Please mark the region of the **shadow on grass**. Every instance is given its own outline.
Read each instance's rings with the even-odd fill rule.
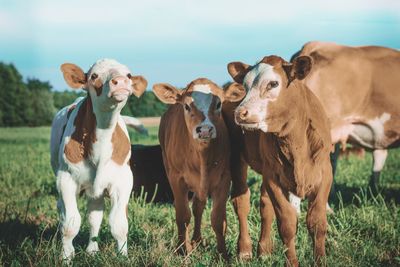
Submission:
[[[25,220],[18,217],[14,219],[10,219],[0,222],[0,243],[11,249],[15,249],[19,248],[24,240],[29,239],[27,240],[32,241],[35,245],[39,243],[43,240],[47,240],[49,241],[54,237],[57,232],[57,227],[55,226],[46,227],[46,226],[36,224],[35,222]]]
[[[338,194],[340,194],[340,197],[344,206],[347,206],[353,204],[358,203],[357,196],[362,196],[366,194],[367,197],[370,198],[378,196],[380,194],[385,201],[386,202],[390,202],[394,201],[396,204],[400,204],[400,189],[387,188],[383,187],[380,189],[379,193],[375,195],[371,193],[370,187],[353,187],[342,184],[335,184],[336,195],[337,197],[332,199],[332,203],[336,205],[338,204],[339,200]]]

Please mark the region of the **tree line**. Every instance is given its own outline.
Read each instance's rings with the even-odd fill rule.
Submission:
[[[46,81],[41,81],[35,78],[29,78],[25,81],[13,64],[7,64],[0,62],[0,127],[27,126],[37,126],[50,125],[55,114],[59,109],[72,103],[77,97],[86,95],[85,91],[77,92],[72,90],[58,91],[53,91],[50,83]],[[134,96],[130,97],[122,112],[123,114],[137,117],[160,116],[166,109],[166,105],[160,102],[151,91],[146,91],[139,99]]]

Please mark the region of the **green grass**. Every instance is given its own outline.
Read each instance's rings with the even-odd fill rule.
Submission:
[[[55,187],[55,178],[50,168],[49,145],[50,128],[0,128],[0,266],[53,266],[60,265],[60,241],[57,229],[58,216],[56,209],[57,193]],[[391,150],[381,180],[383,191],[377,198],[370,198],[361,188],[366,188],[370,171],[371,157],[369,153],[363,161],[352,157],[339,161],[338,174],[336,180],[337,186],[341,193],[340,203],[334,206],[335,214],[329,217],[329,228],[327,242],[327,262],[329,266],[400,266],[400,150]],[[115,254],[115,243],[109,231],[106,215],[99,236],[101,253],[91,257],[85,253],[89,231],[85,213],[85,198],[80,198],[79,204],[83,221],[80,233],[74,241],[77,253],[73,263],[77,266],[183,266],[220,266],[227,265],[216,256],[216,241],[210,225],[210,202],[207,207],[203,217],[203,236],[206,243],[199,247],[189,256],[185,258],[173,254],[177,238],[174,217],[174,210],[171,205],[147,204],[141,199],[131,199],[129,207],[129,258],[124,258]],[[228,217],[227,245],[231,256],[230,266],[284,266],[284,251],[274,225],[275,249],[273,255],[264,259],[255,258],[248,262],[239,262],[235,256],[238,227],[232,204],[227,203]],[[249,181],[252,193],[252,207],[249,221],[254,251],[259,232],[260,222],[258,213],[260,176],[249,170]],[[303,212],[300,218],[297,239],[297,253],[302,266],[312,266],[312,254],[311,243],[305,227],[305,203],[303,203]],[[151,144],[157,143],[157,128],[151,128],[149,136],[144,138],[131,132],[132,143]]]

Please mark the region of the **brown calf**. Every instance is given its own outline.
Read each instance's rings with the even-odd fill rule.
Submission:
[[[244,130],[243,136],[237,135],[237,130],[232,133],[240,138],[238,152],[244,151],[242,159],[235,157],[240,162],[232,168],[241,168],[239,174],[232,177],[240,180],[235,182],[233,190],[235,207],[242,230],[239,240],[239,252],[243,256],[250,255],[251,244],[248,236],[246,219],[249,210],[248,201],[249,195],[247,186],[240,174],[244,175],[245,164],[239,164],[245,160],[250,166],[263,175],[263,181],[261,190],[260,207],[262,221],[258,251],[261,255],[271,252],[272,244],[270,234],[271,226],[275,213],[277,217],[279,233],[286,247],[287,265],[299,266],[295,250],[295,237],[297,229],[297,217],[295,208],[289,203],[289,195],[293,194],[301,198],[307,198],[309,202],[307,214],[307,226],[314,243],[314,252],[317,263],[325,253],[325,239],[327,228],[326,205],[332,180],[332,176],[329,155],[331,148],[331,143],[328,120],[320,103],[314,94],[305,86],[298,81],[306,77],[311,68],[311,57],[299,57],[291,64],[276,56],[268,56],[254,66],[250,66],[239,62],[233,62],[228,65],[229,72],[236,82],[243,84],[242,90],[248,91],[246,97],[234,111],[234,119]],[[226,91],[238,90],[238,84],[233,84]],[[225,117],[229,120],[229,114]]]
[[[163,155],[163,159],[169,182],[173,191],[179,242],[178,246],[179,252],[184,253],[190,252],[192,248],[189,238],[188,228],[191,217],[187,195],[189,191],[194,192],[193,203],[193,212],[195,223],[192,241],[197,242],[201,240],[201,217],[209,194],[213,201],[213,207],[211,215],[211,223],[217,238],[217,249],[223,256],[227,256],[224,236],[226,227],[226,203],[230,186],[229,153],[230,151],[228,133],[221,115],[221,105],[224,100],[237,100],[243,97],[239,91],[231,90],[231,94],[226,94],[215,84],[207,79],[201,78],[195,80],[188,85],[185,90],[180,91],[168,84],[157,84],[153,86],[153,91],[162,102],[172,104],[162,117],[159,130],[159,138]]]

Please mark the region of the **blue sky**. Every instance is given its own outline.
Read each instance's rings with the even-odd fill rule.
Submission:
[[[59,67],[64,62],[76,63],[86,71],[98,58],[114,58],[130,67],[132,73],[144,75],[151,85],[158,82],[167,82],[181,87],[197,77],[207,77],[220,84],[230,80],[226,67],[227,63],[238,60],[249,63],[254,63],[265,55],[276,54],[288,59],[306,42],[311,40],[330,41],[350,45],[380,45],[400,49],[400,1],[396,0],[354,0],[321,1],[311,0],[299,1],[277,0],[273,1],[199,0],[114,1],[52,0],[0,0],[0,61],[14,64],[25,77],[35,77],[51,83],[55,90],[63,90],[68,88],[63,79]]]

